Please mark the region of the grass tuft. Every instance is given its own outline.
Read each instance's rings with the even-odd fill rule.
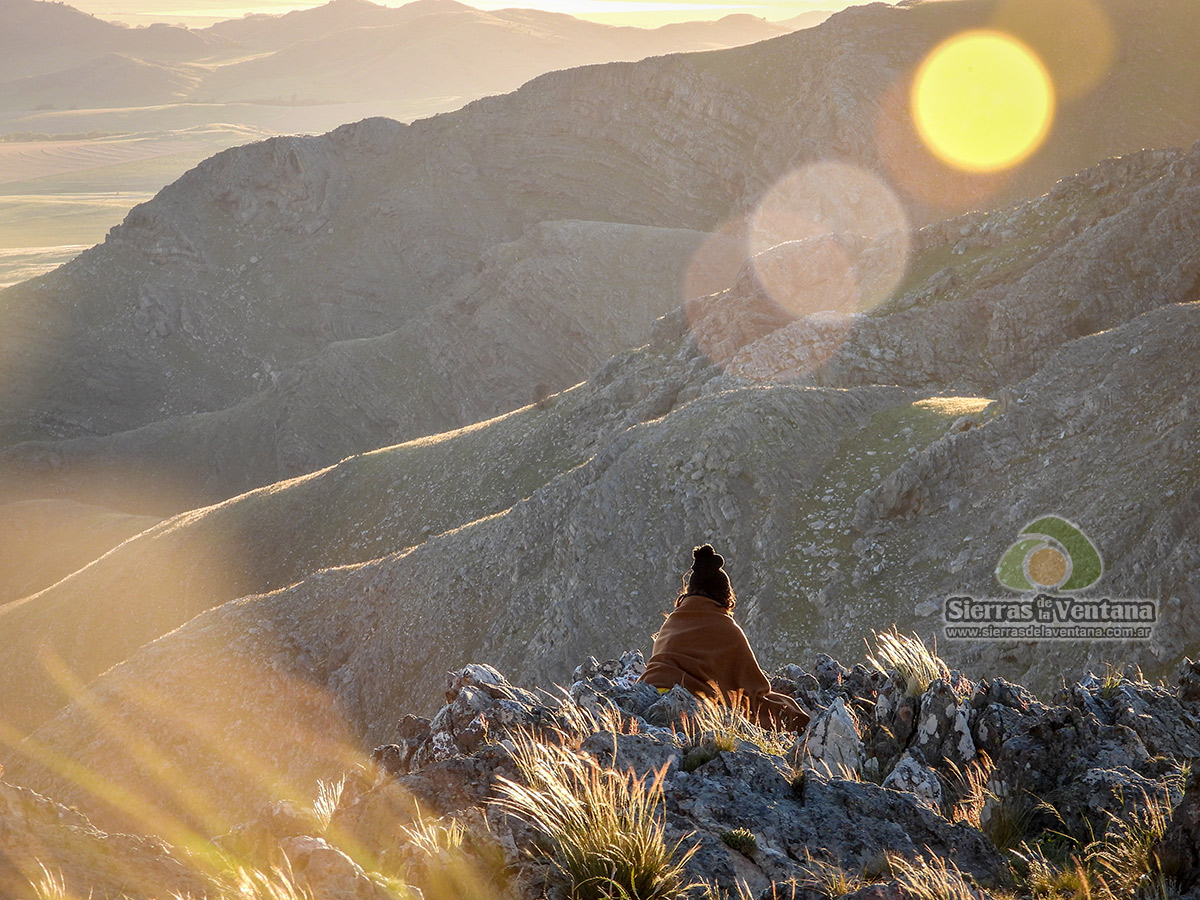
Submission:
[[[332,818],[338,807],[346,785],[346,777],[344,776],[335,782],[318,781],[318,793],[313,805],[313,811],[320,825],[320,830],[323,835],[329,828]]]
[[[817,858],[806,847],[803,859],[799,861],[804,874],[797,885],[830,900],[835,900],[858,889],[866,883],[866,879],[860,874],[851,873],[836,862]]]
[[[662,796],[662,771],[651,779],[613,772],[564,748],[542,744],[526,736],[515,741],[514,760],[526,785],[502,777],[497,781],[502,804],[546,835],[555,847],[554,864],[567,900],[669,900],[691,886],[684,883],[684,866],[696,848],[682,848],[684,839],[668,844],[658,807]]]
[[[1109,812],[1111,824],[1103,837],[1089,844],[1085,851],[1086,860],[1106,875],[1106,879],[1115,893],[1131,896],[1142,886],[1159,876],[1159,867],[1152,847],[1164,836],[1171,819],[1172,811],[1169,799],[1163,794],[1154,797],[1146,796],[1129,815],[1121,816]]]
[[[938,857],[910,860],[896,854],[889,854],[888,860],[893,876],[900,886],[904,895],[911,900],[979,900],[978,896],[967,883],[962,873],[953,862]]]
[[[874,632],[876,644],[874,651],[868,653],[868,661],[883,673],[896,672],[904,682],[906,695],[920,697],[935,679],[949,677],[949,668],[936,654],[936,644],[932,652],[916,634],[902,635],[894,626],[890,631]]]
[[[951,761],[947,761],[949,773],[947,781],[955,799],[952,805],[949,818],[952,823],[965,823],[982,832],[981,814],[984,807],[989,799],[994,799],[995,795],[988,789],[988,783],[995,766],[987,753],[980,751],[978,756],[961,767]]]
[[[1111,896],[1108,886],[1098,874],[1088,867],[1075,855],[1070,855],[1065,862],[1059,863],[1050,859],[1041,846],[1022,843],[1019,849],[1012,849],[1010,853],[1015,863],[1014,872],[1023,888],[1023,894],[1037,900],[1089,900]]]
[[[793,739],[789,732],[770,731],[755,724],[747,717],[744,710],[735,705],[720,704],[706,698],[700,697],[696,711],[684,717],[682,723],[685,747],[697,747],[709,742],[715,742],[721,750],[731,751],[736,749],[738,742],[742,741],[755,745],[766,754],[786,757],[792,746]]]

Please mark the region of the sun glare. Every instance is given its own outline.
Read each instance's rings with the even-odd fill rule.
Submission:
[[[1054,114],[1055,98],[1051,79],[1040,59],[1023,43],[1002,32],[985,30],[962,33],[938,45],[926,58],[917,72],[912,91],[913,118],[923,141],[934,154],[950,165],[971,172],[993,172],[1016,165],[1037,150],[1049,131]]]

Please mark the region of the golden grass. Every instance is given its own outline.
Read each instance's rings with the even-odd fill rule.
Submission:
[[[685,890],[684,867],[696,848],[683,848],[684,838],[668,845],[665,835],[665,824],[659,810],[664,770],[651,779],[604,769],[589,758],[582,757],[565,748],[541,744],[529,737],[516,739],[514,758],[525,785],[502,777],[498,780],[501,804],[545,834],[554,845],[555,872],[568,900],[669,900]]]
[[[714,744],[722,750],[734,750],[740,740],[754,745],[767,754],[786,757],[794,741],[788,732],[771,731],[755,724],[747,716],[744,710],[736,705],[720,704],[701,696],[696,712],[683,716],[682,727],[685,747],[697,748],[706,743]]]
[[[910,900],[980,900],[964,879],[962,873],[953,862],[936,857],[911,860],[895,854],[889,854],[887,858],[894,878]]]
[[[894,627],[888,631],[874,633],[876,645],[874,651],[868,653],[868,662],[883,673],[896,672],[904,682],[906,694],[916,697],[926,692],[932,680],[949,677],[949,667],[936,654],[936,645],[931,651],[916,634],[903,635]],[[872,650],[868,642],[868,651]]]
[[[814,857],[809,849],[805,847],[804,858],[799,862],[804,874],[798,882],[798,886],[832,900],[854,891],[866,883],[866,879],[859,873],[853,873],[835,862]]]
[[[1172,808],[1165,795],[1143,796],[1143,801],[1125,816],[1110,813],[1111,825],[1103,837],[1089,844],[1084,853],[1085,859],[1105,876],[1105,880],[1116,894],[1131,896],[1143,883],[1157,875],[1158,867],[1153,847],[1163,837],[1171,820]]]
[[[980,751],[977,757],[960,767],[952,761],[947,761],[949,773],[948,781],[955,797],[949,816],[951,823],[965,823],[978,830],[983,830],[981,819],[982,810],[989,799],[994,799],[995,795],[988,789],[988,783],[995,766],[991,759],[986,753]]]

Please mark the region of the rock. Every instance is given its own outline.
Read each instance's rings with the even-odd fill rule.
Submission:
[[[332,846],[323,838],[308,836],[296,836],[281,841],[281,848],[289,861],[296,880],[310,891],[315,900],[388,900],[392,896],[386,889],[369,878],[361,867],[342,851]]]
[[[899,761],[883,782],[883,787],[910,793],[930,808],[940,812],[943,804],[943,793],[941,783],[935,773],[920,762],[910,751],[906,751]]]
[[[861,773],[864,760],[864,748],[856,722],[847,708],[844,700],[840,697],[814,717],[805,733],[802,765],[807,769],[818,768],[828,775],[848,778],[851,773]]]
[[[634,772],[638,777],[655,776],[660,773],[669,773],[678,768],[682,755],[679,746],[672,741],[663,740],[653,735],[641,734],[615,734],[608,732],[599,732],[584,740],[580,749],[597,760],[601,765],[619,772]]]
[[[967,700],[946,681],[936,678],[921,697],[914,736],[911,747],[932,764],[941,764],[943,760],[961,767],[975,757],[976,751],[970,728]]]
[[[1177,683],[1177,696],[1180,701],[1189,703],[1200,702],[1200,661],[1193,661],[1185,657],[1180,665]]]
[[[685,718],[696,715],[700,705],[693,695],[681,686],[675,685],[646,710],[645,717],[650,724],[674,729],[678,729]]]
[[[0,782],[0,898],[22,898],[35,896],[31,883],[42,879],[41,865],[64,884],[66,897],[119,896],[140,900],[174,896],[205,896],[216,892],[216,886],[197,872],[183,852],[175,850],[159,838],[100,832],[86,817],[28,789]]]

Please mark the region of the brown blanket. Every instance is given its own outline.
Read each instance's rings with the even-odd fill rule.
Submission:
[[[670,614],[655,638],[653,653],[641,680],[659,688],[669,688],[677,684],[694,694],[741,707],[761,726],[801,731],[809,722],[809,715],[792,697],[772,691],[768,679],[759,666],[745,635],[728,610],[709,598],[690,594]]]

